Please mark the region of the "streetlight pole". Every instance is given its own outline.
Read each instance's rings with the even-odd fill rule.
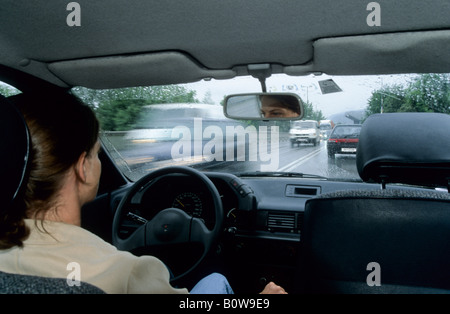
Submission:
[[[384,110],[383,105],[383,95],[386,96],[399,100],[401,100],[401,99],[390,94],[389,94],[382,92],[377,91],[376,93],[380,94],[381,101],[381,105],[380,112],[382,114]]]

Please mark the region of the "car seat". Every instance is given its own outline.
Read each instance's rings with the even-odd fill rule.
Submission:
[[[394,113],[369,116],[362,126],[356,160],[358,172],[363,180],[374,184],[361,185],[361,189],[340,191],[324,194],[308,200],[305,205],[304,228],[302,234],[301,267],[298,291],[311,293],[450,293],[450,196],[449,191],[450,169],[450,116],[445,114],[423,113]]]
[[[31,141],[27,126],[22,116],[15,106],[0,94],[0,144],[2,148],[2,152],[0,155],[0,177],[4,183],[0,192],[1,211],[5,210],[13,203],[26,181],[27,171],[30,161]],[[102,290],[82,281],[79,286],[75,285],[71,286],[67,284],[67,278],[50,278],[6,273],[0,271],[0,294],[39,294],[46,293],[53,294],[57,293],[61,294],[88,293],[92,294],[97,293],[104,293]]]

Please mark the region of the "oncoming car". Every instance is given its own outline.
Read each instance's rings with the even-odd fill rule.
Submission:
[[[1,108],[5,110],[23,96],[45,95],[50,100],[61,94],[72,94],[93,109],[101,125],[99,157],[102,167],[97,197],[82,208],[81,227],[117,249],[139,256],[155,256],[171,271],[171,285],[191,289],[202,277],[213,272],[224,274],[236,294],[257,294],[271,281],[284,288],[290,295],[314,293],[450,293],[450,193],[450,61],[450,2],[442,1],[399,0],[395,1],[205,1],[192,0],[178,1],[22,1],[4,0],[0,12],[0,83]],[[2,111],[0,118],[3,166],[0,174],[7,188],[2,190],[1,222],[8,218],[4,211],[18,198],[28,178],[21,143],[29,153],[29,142],[12,126],[10,116]],[[16,264],[14,268],[0,262],[0,292],[23,293],[50,292],[60,284],[45,280],[59,278],[70,293],[79,291],[66,283],[69,262],[62,257],[59,276],[48,269],[42,272]],[[295,116],[264,118],[256,105],[251,108],[249,100],[282,94],[293,97]],[[319,121],[331,120],[336,126],[328,141],[320,141]],[[81,269],[81,284],[97,286],[94,279]],[[293,125],[306,123],[313,125],[302,137]],[[348,153],[353,157],[330,160],[329,156]],[[345,137],[333,137],[341,130],[351,130]],[[44,279],[45,284],[28,284],[30,280]],[[116,269],[107,275],[112,278],[122,270]],[[160,116],[174,108],[184,109]],[[297,143],[313,143],[293,148]],[[0,258],[10,251],[0,250]]]
[[[301,121],[294,121],[289,133],[290,133],[290,137],[291,147],[294,147],[295,144],[300,145],[301,143],[312,144],[315,146],[319,144],[321,139],[320,134],[319,126],[317,121],[311,120],[305,120]]]
[[[329,120],[321,120],[319,123],[320,134],[321,136],[321,140],[327,140],[329,137],[334,127],[334,125],[333,121]]]
[[[360,129],[361,131],[361,125],[336,125],[328,138],[327,143],[327,149],[328,157],[335,158],[335,154],[351,154],[356,156],[359,139]]]

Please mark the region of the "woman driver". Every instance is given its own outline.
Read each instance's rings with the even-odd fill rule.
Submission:
[[[67,266],[74,261],[80,265],[81,281],[90,283],[109,293],[188,293],[188,289],[178,289],[170,286],[168,270],[160,260],[151,256],[135,256],[128,252],[120,251],[97,236],[81,227],[81,207],[96,197],[101,171],[101,165],[98,155],[100,148],[99,135],[99,124],[92,110],[70,94],[61,94],[50,98],[39,95],[19,95],[16,104],[24,116],[30,131],[32,144],[32,160],[27,184],[20,199],[15,205],[0,214],[0,270],[5,272],[50,277],[66,278],[69,273]],[[228,293],[232,292],[225,277],[218,274],[214,274],[203,279],[191,292],[202,293]],[[270,282],[262,293],[285,293],[282,288]]]

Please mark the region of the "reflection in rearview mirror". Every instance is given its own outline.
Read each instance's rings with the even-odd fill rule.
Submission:
[[[248,94],[231,95],[226,97],[224,105],[224,113],[228,118],[246,120],[297,120],[302,118],[304,112],[302,102],[299,96],[291,93],[287,94],[288,93],[254,93]]]

